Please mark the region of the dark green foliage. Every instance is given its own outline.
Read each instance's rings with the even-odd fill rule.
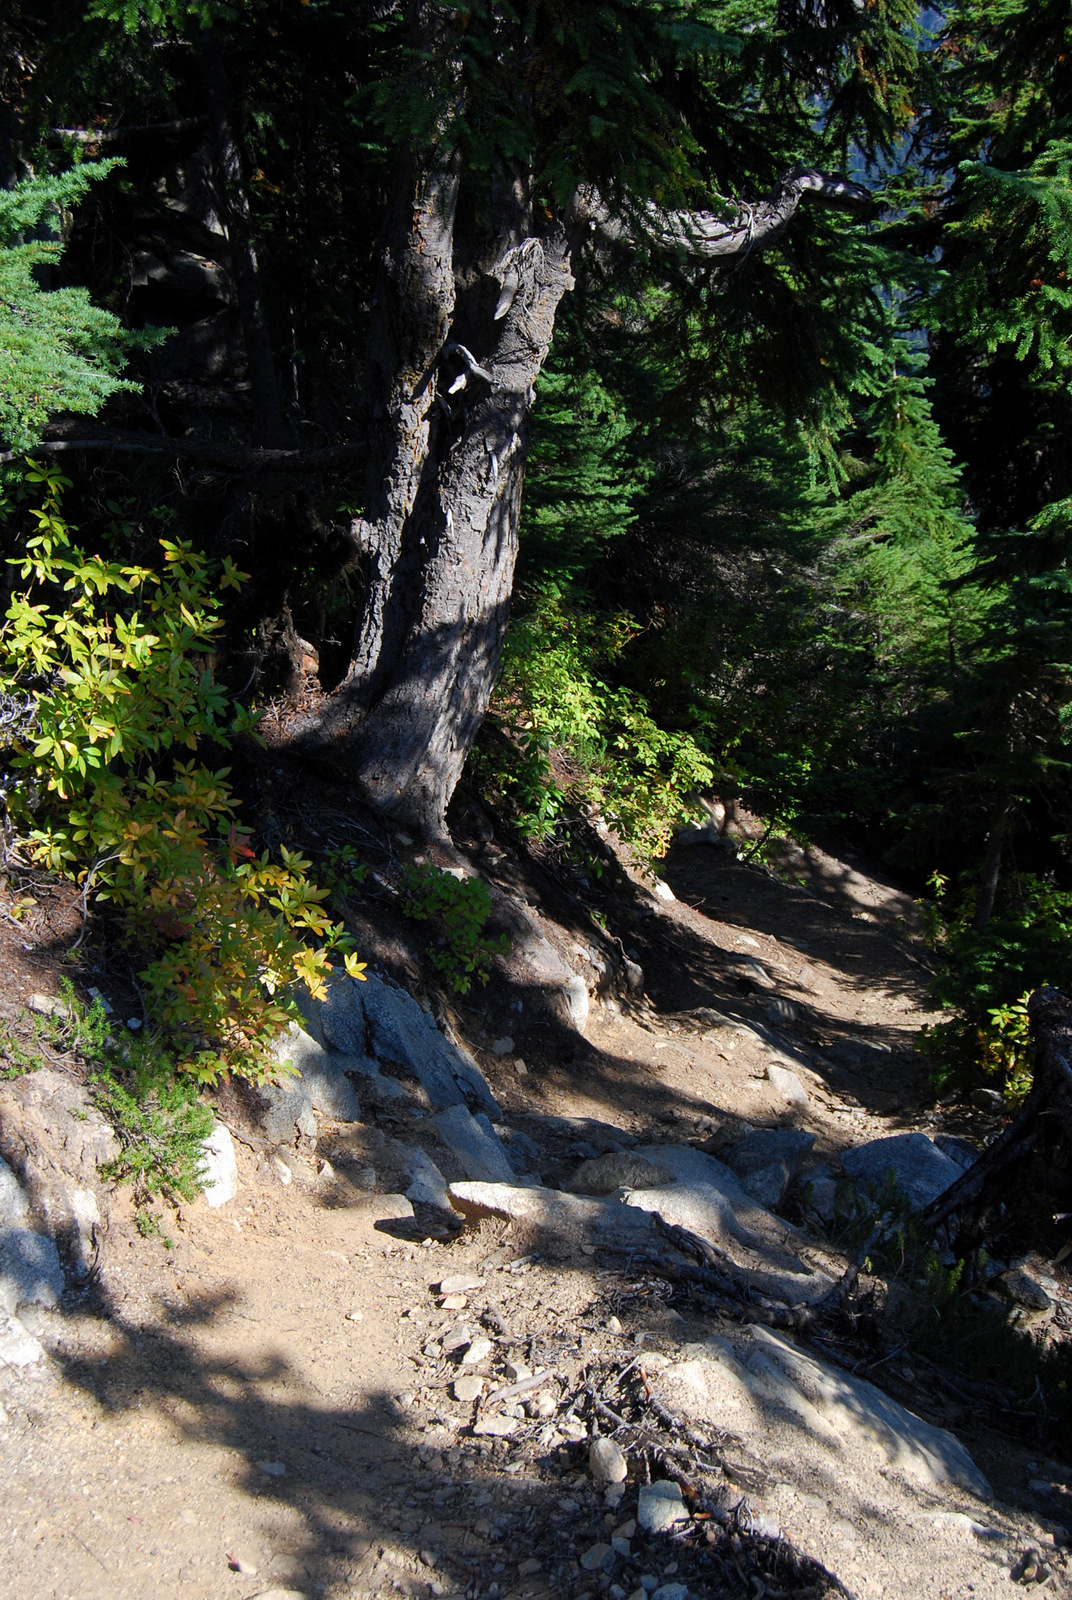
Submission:
[[[60,217],[83,200],[91,184],[105,176],[116,163],[98,162],[76,167],[64,174],[27,179],[8,192],[0,189],[0,444],[18,452],[32,449],[49,417],[64,412],[95,414],[111,394],[136,387],[119,376],[131,351],[158,342],[158,336],[131,333],[110,312],[95,305],[82,287],[41,290],[41,274],[54,266],[61,256]]]
[[[434,936],[427,949],[433,965],[454,993],[467,995],[474,981],[487,984],[492,955],[504,953],[509,947],[509,940],[504,936],[489,935],[485,930],[491,911],[490,893],[482,880],[476,877],[459,877],[430,865],[407,866],[401,909],[412,920],[431,923]]]

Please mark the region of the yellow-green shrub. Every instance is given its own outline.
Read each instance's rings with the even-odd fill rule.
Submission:
[[[255,728],[256,716],[232,702],[212,673],[211,656],[222,625],[220,590],[239,586],[244,576],[226,559],[218,571],[188,543],[160,540],[163,568],[120,564],[78,549],[62,514],[61,495],[68,482],[52,465],[32,465],[19,494],[40,493],[41,503],[28,508],[38,528],[15,565],[27,586],[12,596],[0,634],[0,687],[10,709],[21,697],[26,710],[10,739],[8,810],[41,862],[122,909],[128,936],[153,957],[141,975],[151,1015],[184,1069],[206,1082],[228,1069],[257,1080],[273,1069],[269,1048],[291,1014],[285,991],[297,980],[320,994],[335,953],[354,977],[362,974],[348,937],[323,909],[328,892],[309,879],[309,861],[283,848],[278,862],[255,854],[235,824],[236,802],[225,767],[214,769],[198,758],[206,743],[223,750]]]

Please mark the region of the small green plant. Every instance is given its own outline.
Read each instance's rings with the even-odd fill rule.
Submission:
[[[131,1042],[121,1056],[99,1063],[90,1076],[94,1102],[111,1123],[121,1146],[121,1154],[102,1172],[109,1180],[133,1185],[135,1203],[142,1208],[161,1198],[173,1203],[194,1199],[203,1187],[204,1163],[202,1144],[215,1123],[211,1109],[200,1101],[192,1082],[175,1073],[174,1062],[159,1050],[158,1040],[150,1037]]]
[[[345,899],[359,894],[371,870],[367,862],[362,861],[353,844],[330,848],[325,854],[319,869],[319,877],[334,897]]]
[[[484,931],[492,909],[487,886],[477,877],[456,877],[429,864],[407,866],[401,910],[412,920],[432,923],[436,935],[426,949],[435,967],[455,993],[465,995],[475,981],[486,984],[490,973],[491,957],[510,948],[506,936],[489,936]]]

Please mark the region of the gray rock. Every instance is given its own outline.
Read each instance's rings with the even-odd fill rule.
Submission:
[[[1038,1311],[1047,1311],[1052,1309],[1052,1301],[1043,1287],[1023,1268],[1015,1267],[1002,1274],[995,1280],[999,1286],[1003,1288],[1013,1302],[1027,1309]]]
[[[685,1583],[672,1582],[667,1584],[660,1585],[653,1593],[652,1600],[688,1600],[689,1590]]]
[[[828,1292],[833,1281],[825,1274],[808,1267],[787,1245],[793,1230],[750,1198],[733,1176],[733,1188],[728,1190],[703,1183],[680,1183],[664,1188],[632,1191],[626,1198],[626,1206],[657,1213],[668,1224],[679,1226],[709,1242],[732,1269],[755,1291],[790,1305],[812,1304]]]
[[[998,1091],[985,1088],[978,1088],[972,1091],[970,1098],[972,1105],[979,1109],[994,1115],[1001,1115],[1005,1109],[1004,1097]]]
[[[470,1222],[492,1217],[519,1221],[566,1243],[589,1244],[597,1247],[626,1248],[662,1246],[652,1216],[612,1200],[603,1200],[567,1194],[539,1187],[521,1187],[499,1183],[461,1182],[451,1184],[448,1191],[455,1210]]]
[[[659,1187],[673,1181],[673,1174],[664,1166],[656,1165],[636,1151],[617,1151],[583,1162],[566,1185],[574,1193],[602,1196],[615,1193],[620,1187],[637,1188]]]
[[[442,1279],[435,1287],[438,1294],[445,1295],[456,1293],[468,1293],[478,1291],[486,1287],[484,1279],[474,1274],[452,1274]]]
[[[36,1304],[51,1308],[56,1306],[65,1289],[65,1279],[56,1247],[52,1239],[23,1226],[12,1226],[0,1232],[0,1309],[12,1316],[23,1306]]]
[[[279,1062],[289,1061],[297,1070],[313,1111],[340,1121],[359,1121],[362,1110],[355,1091],[345,1073],[362,1069],[357,1063],[368,1061],[365,1057],[356,1058],[326,1049],[296,1024],[291,1023],[286,1033],[274,1049]],[[374,1063],[372,1075],[379,1075]]]
[[[407,1172],[410,1182],[405,1192],[407,1198],[415,1204],[420,1203],[453,1215],[445,1178],[431,1158],[422,1149],[412,1148],[406,1152]]]
[[[475,1119],[479,1123],[486,1123],[505,1148],[512,1165],[517,1169],[532,1168],[539,1164],[541,1153],[535,1142],[520,1130],[503,1123],[492,1124],[484,1113],[477,1113]]]
[[[937,1148],[927,1135],[917,1131],[871,1141],[843,1153],[841,1159],[842,1168],[860,1190],[874,1197],[880,1196],[891,1180],[912,1209],[921,1210],[952,1184],[960,1175],[960,1168]]]
[[[301,1078],[292,1077],[282,1083],[259,1085],[259,1092],[262,1102],[259,1120],[269,1140],[279,1144],[293,1144],[298,1134],[308,1138],[316,1138],[317,1127],[310,1096]]]
[[[595,1154],[636,1146],[636,1137],[622,1129],[594,1118],[559,1115],[546,1115],[539,1118],[540,1130],[589,1144]]]
[[[614,1564],[614,1552],[611,1546],[605,1543],[597,1543],[589,1548],[580,1558],[580,1565],[584,1571],[595,1572],[605,1569],[609,1571]]]
[[[389,981],[369,974],[363,983],[345,976],[334,978],[323,1002],[304,995],[299,998],[312,1035],[324,1046],[354,1057],[372,1056],[381,1065],[390,1064],[413,1073],[423,1087],[434,1110],[471,1102],[497,1120],[502,1115],[484,1076],[470,1054],[445,1037],[433,1020],[409,994]]]
[[[576,1029],[583,1030],[589,1015],[589,998],[587,986],[583,978],[575,975],[570,977],[563,987],[563,994],[568,1020]]]
[[[202,1182],[204,1198],[209,1207],[217,1208],[232,1200],[237,1193],[237,1160],[232,1138],[227,1128],[218,1122],[202,1144]]]
[[[689,1145],[659,1144],[638,1147],[636,1153],[658,1167],[666,1169],[677,1183],[710,1183],[743,1199],[747,1198],[739,1180],[731,1168],[721,1161]]]
[[[485,1380],[477,1374],[466,1374],[458,1378],[453,1382],[452,1389],[453,1398],[460,1403],[472,1403],[481,1398],[485,1385]]]
[[[803,1130],[791,1129],[771,1129],[752,1131],[725,1152],[726,1163],[741,1177],[745,1190],[761,1204],[773,1208],[780,1204],[786,1191],[799,1173],[804,1161],[814,1146],[815,1136]]]
[[[97,1170],[119,1156],[119,1142],[111,1126],[93,1104],[88,1090],[71,1078],[51,1069],[41,1069],[0,1085],[0,1154],[17,1179],[29,1202],[29,1217],[53,1237],[74,1279],[84,1279],[96,1258],[99,1240],[107,1221],[107,1203]],[[16,1203],[8,1190],[9,1203]]]
[[[468,1178],[491,1183],[514,1183],[516,1177],[506,1151],[489,1121],[478,1122],[462,1104],[455,1104],[440,1112],[431,1119],[440,1137],[454,1155]]]
[[[602,1437],[592,1441],[589,1452],[589,1467],[594,1478],[599,1482],[608,1484],[621,1482],[627,1477],[627,1464],[625,1456],[618,1444],[612,1438]]]
[[[660,1480],[654,1483],[642,1486],[639,1492],[636,1519],[640,1528],[652,1533],[668,1532],[676,1525],[688,1519],[689,1514],[684,1504],[680,1488],[676,1483],[668,1480]]]
[[[967,1140],[957,1136],[940,1133],[934,1136],[934,1145],[963,1171],[974,1164],[980,1153],[977,1148]]]
[[[801,1184],[804,1201],[808,1209],[822,1221],[828,1224],[833,1222],[836,1216],[838,1192],[837,1181],[830,1169],[824,1166],[819,1166],[811,1169]]]
[[[959,1440],[945,1430],[921,1420],[867,1381],[825,1364],[765,1327],[753,1325],[733,1331],[732,1342],[717,1336],[683,1348],[681,1360],[664,1368],[651,1379],[655,1399],[691,1421],[713,1423],[742,1437],[760,1439],[789,1428],[785,1448],[791,1448],[805,1480],[845,1469],[846,1458],[871,1459],[878,1474],[897,1471],[931,1491],[952,1485],[989,1500],[991,1488]]]
[[[807,1091],[797,1075],[791,1070],[770,1062],[766,1068],[766,1077],[772,1086],[786,1103],[800,1107],[806,1107],[810,1101]]]

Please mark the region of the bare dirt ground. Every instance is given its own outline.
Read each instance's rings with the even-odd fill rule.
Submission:
[[[442,1332],[462,1314],[481,1319],[495,1346],[482,1372],[505,1385],[507,1359],[545,1373],[556,1400],[584,1391],[592,1376],[710,1332],[713,1318],[671,1286],[594,1255],[536,1261],[509,1224],[486,1224],[454,1241],[416,1237],[391,1194],[390,1144],[370,1136],[365,1156],[378,1170],[355,1179],[343,1131],[324,1125],[317,1145],[288,1153],[289,1184],[254,1142],[239,1146],[239,1196],[219,1211],[190,1205],[169,1224],[170,1245],[140,1237],[120,1207],[93,1290],[38,1321],[48,1363],[0,1373],[0,1600],[244,1600],[255,1595],[594,1596],[607,1587],[576,1561],[598,1542],[630,1538],[633,1568],[665,1585],[685,1580],[693,1597],[834,1593],[824,1577],[783,1550],[722,1542],[705,1568],[694,1549],[628,1531],[630,1500],[609,1511],[586,1469],[587,1444],[579,1440],[542,1451],[533,1440],[470,1434],[474,1406],[452,1399],[453,1365],[439,1350]],[[676,896],[638,926],[631,954],[648,976],[635,1005],[598,1005],[572,1051],[525,1038],[525,1055],[479,1053],[508,1118],[596,1117],[649,1139],[706,1141],[714,1149],[744,1124],[807,1126],[830,1153],[885,1132],[934,1124],[921,1108],[923,1065],[910,1044],[926,1013],[926,972],[911,944],[906,897],[860,869],[815,856],[795,888],[704,847],[671,852],[665,875]],[[996,1430],[969,1397],[922,1398],[910,1368],[894,1360],[882,1377],[896,1398],[960,1433],[997,1490],[989,1517],[1007,1536],[994,1550],[949,1532],[884,1529],[881,1505],[866,1529],[840,1508],[837,1483],[805,1497],[769,1478],[762,1486],[796,1549],[834,1569],[851,1593],[876,1593],[868,1571],[875,1539],[904,1550],[904,1569],[893,1593],[931,1597],[1006,1593],[1015,1554],[1033,1542],[1053,1555],[1054,1503],[1029,1486],[1060,1471]],[[791,1112],[763,1075],[772,1051],[794,1060],[810,1100]],[[465,1306],[441,1307],[433,1286],[457,1273],[474,1277]],[[713,1014],[758,1022],[770,1035],[728,1029]],[[986,1132],[981,1116],[959,1111],[957,1131]],[[768,1017],[775,997],[796,1007],[791,1019]],[[491,1019],[469,1039],[477,1051],[491,1043]],[[37,981],[28,963],[13,974],[22,989]]]

